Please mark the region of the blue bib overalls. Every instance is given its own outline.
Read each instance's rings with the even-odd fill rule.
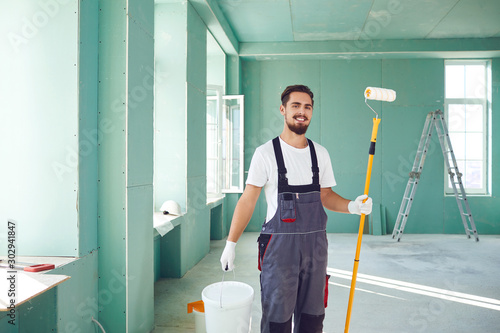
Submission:
[[[327,217],[321,202],[320,191],[318,162],[313,143],[308,139],[312,163],[313,182],[308,185],[289,185],[278,136],[273,141],[274,150],[278,167],[278,201],[276,213],[272,219],[263,225],[259,239],[259,263],[261,287],[262,310],[261,333],[291,332],[292,314],[294,315],[294,333],[322,333],[326,302],[325,291],[328,246],[326,235],[326,227]]]

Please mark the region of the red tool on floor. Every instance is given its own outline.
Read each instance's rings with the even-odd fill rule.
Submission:
[[[13,265],[10,264],[0,259],[0,267],[14,269],[21,269],[28,272],[38,272],[52,269],[56,268],[54,264],[37,264],[33,263],[17,262]]]

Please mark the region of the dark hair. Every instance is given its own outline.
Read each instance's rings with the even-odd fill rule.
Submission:
[[[312,92],[307,86],[303,85],[293,85],[286,87],[286,88],[281,95],[281,99],[283,107],[284,105],[285,107],[290,97],[289,95],[293,92],[302,92],[306,93],[311,97],[312,105],[314,105],[313,93]]]

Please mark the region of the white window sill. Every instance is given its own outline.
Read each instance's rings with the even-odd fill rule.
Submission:
[[[217,206],[221,204],[222,204],[223,200],[225,197],[225,195],[224,194],[220,194],[222,195],[211,197],[207,197],[207,206],[210,208],[216,207]]]
[[[182,216],[170,215],[165,215],[161,212],[153,212],[153,226],[155,230],[154,236],[158,235],[163,236],[181,223],[182,219],[180,217]]]
[[[466,192],[466,196],[469,197],[489,197],[493,196],[491,194],[479,193],[467,193],[467,190]],[[445,193],[445,197],[455,197],[455,195],[452,191],[451,193]],[[459,195],[461,195],[460,190],[458,192]]]
[[[15,275],[16,293],[15,305],[16,307],[47,291],[70,278],[71,276],[51,274],[43,274],[52,270],[46,270],[38,272],[27,272],[21,269],[16,269],[14,274],[10,268],[2,268],[0,270],[0,290],[8,290],[10,286],[10,280],[6,279]],[[78,258],[66,257],[27,257],[21,256],[16,258],[17,263],[27,262],[35,264],[54,264],[55,268],[65,265],[77,259]],[[11,304],[11,300],[8,296],[7,292],[0,294],[0,312],[11,310],[7,307]],[[2,263],[7,263],[7,257],[1,256]]]

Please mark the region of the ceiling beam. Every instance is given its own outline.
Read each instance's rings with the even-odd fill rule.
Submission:
[[[356,59],[416,58],[487,58],[500,57],[500,38],[478,38],[476,39],[431,39],[409,40],[359,40],[304,42],[252,43],[240,43],[239,55],[244,60],[262,60],[343,59],[347,60]]]
[[[188,0],[192,5],[200,16],[211,33],[227,55],[237,55],[239,50],[239,43],[230,25],[226,19],[220,8],[215,0]]]

